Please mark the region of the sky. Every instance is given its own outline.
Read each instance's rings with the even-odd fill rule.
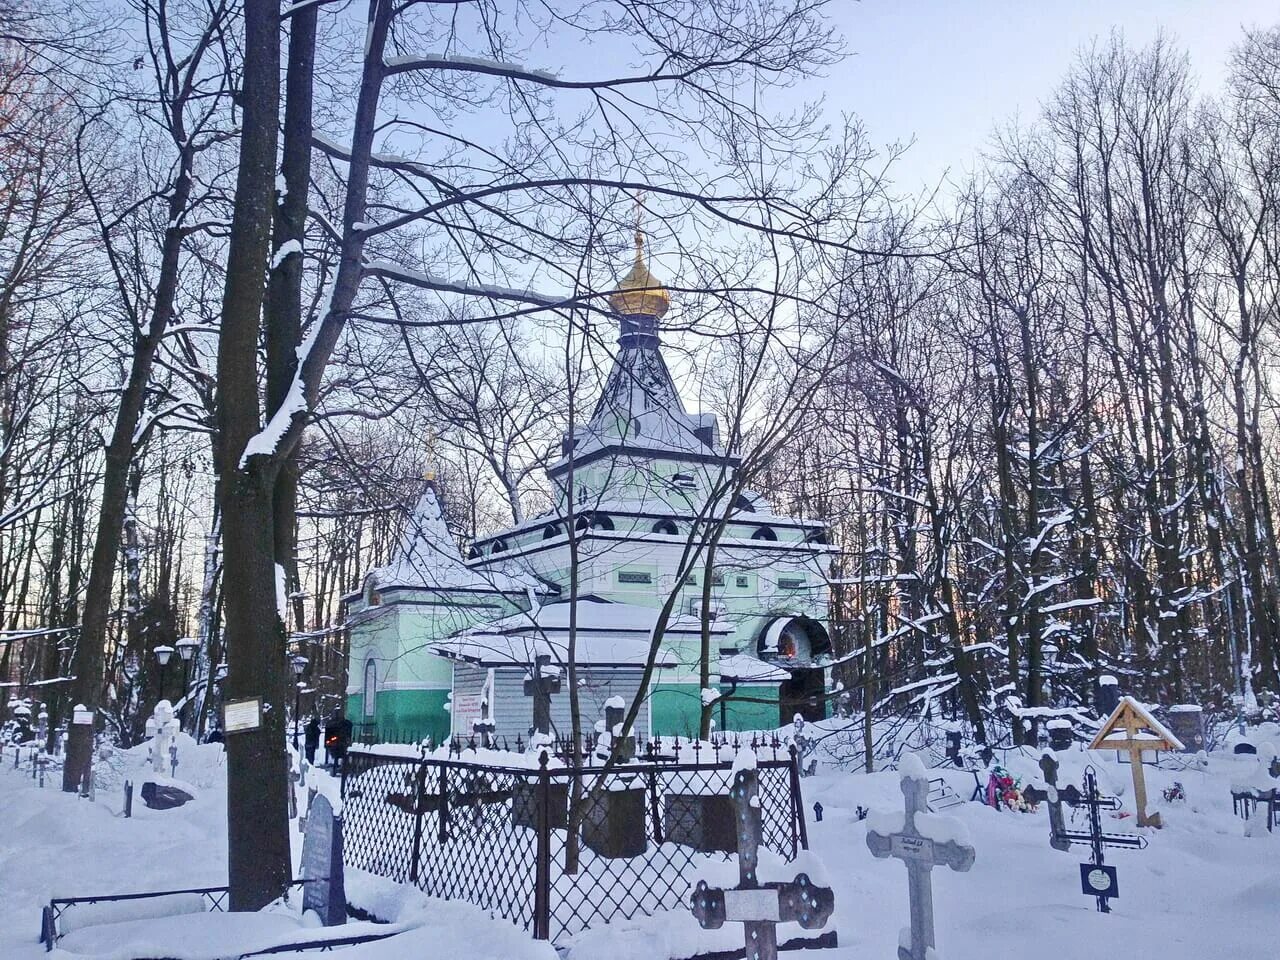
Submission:
[[[897,183],[910,192],[971,168],[994,128],[1018,116],[1030,121],[1063,77],[1080,49],[1117,28],[1135,47],[1146,44],[1162,29],[1189,53],[1191,67],[1205,93],[1216,92],[1223,82],[1229,49],[1240,39],[1242,25],[1269,26],[1280,22],[1280,6],[1273,0],[860,0],[837,0],[829,10],[853,55],[791,94],[806,101],[823,94],[829,111],[858,114],[875,144],[914,140],[916,144],[897,167]]]

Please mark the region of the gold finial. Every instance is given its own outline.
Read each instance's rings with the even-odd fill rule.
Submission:
[[[644,252],[644,234],[640,224],[642,208],[641,194],[636,201],[635,257],[632,269],[622,280],[609,298],[610,305],[616,313],[625,316],[642,316],[660,319],[670,306],[670,294],[646,267]]]
[[[432,470],[426,470],[423,474],[423,480],[429,482],[433,482],[436,478],[436,473]]]

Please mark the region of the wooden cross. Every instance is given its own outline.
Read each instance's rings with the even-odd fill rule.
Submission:
[[[546,654],[538,654],[535,658],[532,676],[524,681],[523,688],[524,694],[533,698],[533,732],[549,736],[551,728],[551,696],[560,691],[560,679],[558,675],[546,676],[550,669],[550,656]]]
[[[911,925],[899,935],[898,960],[924,960],[934,952],[935,944],[931,882],[931,871],[934,866],[945,865],[958,872],[968,872],[975,859],[975,849],[964,840],[961,825],[954,818],[928,813],[927,802],[929,787],[927,772],[918,757],[911,755],[902,765],[900,786],[905,798],[905,813],[900,830],[876,830],[876,824],[884,825],[886,818],[883,814],[873,820],[867,832],[867,845],[875,857],[883,859],[892,856],[903,861],[908,871]]]
[[[703,929],[718,929],[727,921],[744,923],[745,960],[777,960],[777,922],[798,922],[803,929],[820,929],[825,925],[834,908],[834,895],[832,889],[814,885],[805,873],[799,873],[792,883],[760,883],[757,874],[758,856],[762,838],[762,821],[756,769],[742,769],[736,773],[730,795],[736,810],[740,879],[738,887],[729,890],[708,887],[705,881],[698,881],[691,898],[691,910]]]
[[[1090,744],[1088,749],[1129,751],[1137,820],[1139,826],[1162,826],[1159,813],[1148,816],[1146,809],[1147,796],[1142,757],[1143,751],[1183,750],[1182,742],[1153,717],[1146,708],[1131,697],[1125,695]]]

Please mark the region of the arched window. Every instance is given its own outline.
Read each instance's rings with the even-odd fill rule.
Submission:
[[[589,513],[580,515],[575,522],[575,528],[580,531],[588,529],[597,530],[614,530],[614,524],[611,518],[606,514]]]
[[[376,660],[371,658],[366,661],[364,673],[364,680],[362,690],[362,712],[366,721],[372,721],[376,714],[377,674]]]
[[[548,540],[560,536],[563,531],[559,523],[553,523],[546,526],[543,531],[543,540]]]
[[[733,511],[754,512],[756,508],[754,503],[744,495],[740,495],[734,500],[733,507]]]
[[[679,531],[675,522],[669,519],[662,519],[654,523],[652,527],[652,532],[665,535],[677,535]]]
[[[828,545],[829,539],[826,530],[820,528],[810,532],[806,539],[807,543],[819,545]]]
[[[467,559],[475,559],[482,556],[482,552],[478,545],[473,544],[469,549],[467,555]]]
[[[500,554],[506,551],[508,547],[506,541],[498,538],[493,544],[490,551],[491,555],[495,555]]]
[[[773,541],[777,541],[778,537],[773,528],[769,526],[761,526],[754,531],[751,536],[752,540]]]

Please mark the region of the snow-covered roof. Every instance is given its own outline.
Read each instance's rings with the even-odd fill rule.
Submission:
[[[788,680],[791,676],[788,672],[750,655],[740,653],[721,656],[718,665],[718,674],[723,681],[755,682],[775,682]]]
[[[439,655],[489,663],[529,663],[539,654],[549,654],[554,662],[563,663],[568,659],[569,614],[571,605],[566,599],[536,607],[528,612],[514,615],[460,632],[432,646]],[[608,601],[593,595],[578,598],[575,626],[576,641],[575,656],[579,664],[643,665],[648,659],[650,643],[659,612],[657,608]],[[702,624],[696,617],[672,616],[663,635],[700,634]],[[712,622],[712,636],[723,637],[732,632],[731,625]],[[673,666],[676,660],[665,648],[658,656],[657,666]]]
[[[502,592],[524,592],[531,584],[499,571],[481,571],[469,567],[463,559],[445,521],[441,501],[433,482],[428,480],[414,509],[407,519],[395,559],[389,565],[371,570],[365,581],[380,589],[397,586],[449,589],[485,589]]]

